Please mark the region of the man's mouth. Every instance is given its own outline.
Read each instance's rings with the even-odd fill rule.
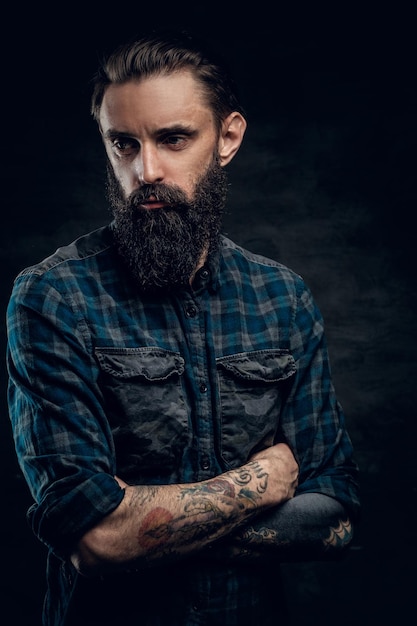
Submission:
[[[169,206],[166,202],[156,199],[155,196],[151,196],[145,200],[141,202],[140,201],[140,206],[145,209],[148,210],[158,209],[163,208]]]

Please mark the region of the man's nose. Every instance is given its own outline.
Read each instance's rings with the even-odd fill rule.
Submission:
[[[153,184],[161,182],[164,177],[162,160],[157,148],[152,146],[143,146],[137,157],[136,170],[140,185],[141,184]]]

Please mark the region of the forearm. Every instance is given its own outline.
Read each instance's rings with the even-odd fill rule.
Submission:
[[[295,497],[279,506],[267,511],[232,534],[223,541],[218,542],[210,552],[210,558],[250,559],[257,559],[287,561],[334,560],[342,557],[353,538],[353,527],[344,507],[333,498],[317,493],[307,493]]]
[[[215,540],[228,534],[261,512],[293,496],[296,480],[290,484],[278,460],[263,459],[253,460],[241,467],[200,483],[178,485],[128,486],[121,483],[125,490],[124,499],[114,512],[107,516],[96,526],[85,534],[77,546],[71,558],[74,565],[80,572],[88,574],[120,568],[142,567],[162,560],[175,559],[202,548]]]

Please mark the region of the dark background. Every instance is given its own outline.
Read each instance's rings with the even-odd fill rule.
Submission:
[[[1,60],[2,150],[1,307],[5,312],[13,278],[21,268],[42,258],[80,234],[109,221],[103,190],[104,152],[89,112],[90,78],[102,53],[146,26],[179,25],[214,39],[227,55],[237,78],[250,123],[242,149],[229,167],[231,186],[225,232],[240,244],[284,262],[302,275],[311,287],[325,317],[335,384],[345,412],[361,471],[363,513],[353,546],[345,561],[334,564],[312,563],[284,565],[295,626],[381,625],[410,623],[416,615],[416,390],[417,386],[415,252],[416,50],[413,16],[401,4],[333,3],[331,10],[316,3],[293,3],[284,10],[279,3],[255,3],[247,7],[224,3],[164,4],[117,3],[105,6],[86,2],[79,9],[73,4],[15,6],[3,15]],[[6,369],[1,359],[0,459],[3,482],[1,525],[2,576],[0,586],[2,625],[38,626],[44,586],[44,550],[25,523],[25,512],[31,501],[15,459],[6,404]],[[1,351],[4,355],[6,335],[1,325]]]

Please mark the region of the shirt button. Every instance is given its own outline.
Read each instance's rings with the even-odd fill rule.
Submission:
[[[205,268],[203,270],[202,268],[200,275],[203,280],[207,280],[209,278],[210,274],[209,270]]]
[[[204,458],[201,462],[201,468],[206,471],[207,470],[208,470],[210,466],[210,462],[209,462],[208,458]]]
[[[192,306],[187,307],[185,312],[187,317],[192,318],[193,318],[196,316],[197,312],[197,310],[195,306],[191,305]]]
[[[200,384],[200,392],[202,393],[206,393],[208,389],[207,385],[205,383],[201,383],[203,384]]]

